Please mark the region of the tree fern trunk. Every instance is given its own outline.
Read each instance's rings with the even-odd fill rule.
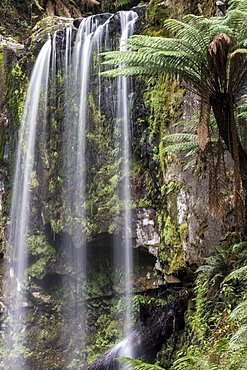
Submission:
[[[234,112],[234,98],[229,94],[221,94],[218,99],[212,102],[212,106],[220,134],[232,156],[234,163],[234,177],[233,200],[236,218],[236,228],[243,236],[246,226],[246,207],[245,209],[247,186],[247,155],[242,146],[238,136],[236,122]]]
[[[217,98],[211,99],[211,103],[216,120],[220,135],[227,147],[227,148],[231,154],[233,159],[236,165],[236,153],[237,153],[239,165],[240,174],[242,181],[243,187],[247,192],[247,155],[244,150],[240,142],[238,136],[234,137],[234,132],[237,132],[236,125],[234,113],[234,103],[232,98],[229,94],[225,94],[217,94]]]

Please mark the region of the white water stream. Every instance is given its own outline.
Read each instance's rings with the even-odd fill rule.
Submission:
[[[20,129],[14,176],[10,216],[10,222],[8,240],[8,244],[9,272],[10,280],[9,284],[6,288],[6,292],[11,292],[11,298],[13,299],[11,315],[8,321],[9,326],[7,331],[10,350],[15,354],[11,358],[7,358],[6,369],[13,370],[17,370],[25,368],[24,359],[20,354],[22,353],[22,346],[25,339],[25,331],[24,331],[26,307],[27,259],[27,247],[31,213],[32,193],[35,159],[36,143],[37,139],[36,135],[38,127],[40,132],[44,133],[46,126],[47,87],[51,52],[51,40],[49,39],[42,48],[36,61],[32,74],[28,90]],[[39,139],[42,140],[42,133]]]
[[[126,308],[125,306],[124,328],[125,336],[128,336],[132,330],[131,318],[132,316],[132,302],[131,298],[132,288],[133,268],[132,245],[131,204],[130,162],[130,155],[131,151],[130,147],[131,139],[131,119],[130,115],[131,97],[131,77],[120,76],[118,79],[117,114],[117,124],[120,123],[120,136],[119,138],[120,152],[123,159],[122,169],[123,179],[122,193],[120,196],[123,202],[123,244],[124,252],[125,282]],[[134,31],[134,26],[138,16],[134,11],[121,11],[119,12],[121,25],[120,50],[126,50],[126,39],[132,35]],[[124,356],[134,357],[131,346],[126,346]]]

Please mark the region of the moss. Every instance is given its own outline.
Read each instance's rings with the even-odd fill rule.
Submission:
[[[28,328],[26,336],[26,340],[28,344],[28,351],[26,357],[27,365],[31,368],[39,368],[40,370],[51,369],[61,369],[64,363],[64,359],[61,355],[60,350],[64,345],[66,341],[66,339],[64,327],[64,323],[61,317],[47,312],[39,316],[38,317],[38,311],[32,313],[31,318],[36,321]],[[39,330],[36,329],[38,324]]]
[[[168,36],[168,32],[164,27],[164,21],[168,18],[174,18],[181,19],[185,14],[192,13],[198,15],[203,15],[206,17],[214,16],[216,9],[216,5],[214,0],[193,0],[189,2],[185,0],[162,1],[158,0],[152,0],[148,5],[147,9],[146,18],[149,26],[147,32],[147,33],[151,35],[164,36]]]
[[[203,239],[204,237],[205,232],[207,231],[209,226],[208,225],[208,221],[204,219],[204,220],[202,219],[200,220],[199,221],[199,227],[197,229],[196,234],[200,237],[198,238]]]
[[[1,106],[3,98],[3,97],[5,90],[5,69],[4,71],[5,63],[5,55],[4,48],[1,44],[0,46],[0,106]]]
[[[191,12],[198,15],[202,15],[206,17],[211,17],[215,15],[216,9],[216,2],[213,0],[194,0],[193,2],[192,0],[191,7],[190,12]]]
[[[182,241],[186,241],[186,240],[188,236],[188,225],[186,221],[185,223],[181,224],[178,228],[178,229],[180,236],[180,237]]]
[[[28,238],[28,245],[30,257],[30,264],[28,270],[28,274],[33,277],[39,278],[46,274],[49,269],[52,265],[56,263],[56,251],[51,246],[46,239],[44,235],[40,232],[37,233]]]
[[[28,82],[29,80],[27,75],[24,71],[24,65],[26,62],[26,58],[24,57],[13,66],[8,67],[9,71],[7,74],[7,92],[6,97],[7,103],[11,111],[14,122],[15,129],[17,129],[21,121],[27,89]]]
[[[170,12],[170,10],[166,5],[164,1],[163,3],[159,0],[152,0],[149,4],[147,9],[146,18],[149,25],[148,32],[148,34],[156,35],[161,36],[166,36],[166,32],[164,29],[163,24],[166,19],[169,18]]]
[[[173,223],[170,216],[165,216],[159,215],[159,226],[160,234],[162,242],[159,248],[158,258],[165,272],[169,274],[176,273],[184,266],[185,260],[184,252],[182,244],[182,240],[187,237],[187,224],[184,224],[179,227]]]

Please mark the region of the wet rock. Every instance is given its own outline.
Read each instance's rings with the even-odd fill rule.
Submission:
[[[73,18],[59,17],[47,17],[38,22],[34,28],[33,29],[32,36],[31,36],[33,40],[37,40],[41,39],[45,37],[51,32],[53,32],[57,30],[63,30],[67,27],[69,26],[73,26]]]
[[[137,210],[136,215],[137,219],[136,226],[136,247],[144,246],[149,249],[150,247],[150,249],[156,246],[160,243],[160,238],[158,233],[157,224],[157,218],[155,210],[150,208],[150,209],[146,208],[142,208]],[[155,253],[149,252],[152,254],[156,253],[155,250],[151,250]]]
[[[112,15],[111,13],[103,13],[101,14],[97,14],[93,16],[93,19],[98,21],[100,25],[101,24],[102,24],[106,22]],[[78,18],[73,21],[73,23],[74,27],[79,28],[79,27],[81,23],[85,18],[86,17],[81,17],[83,18]]]

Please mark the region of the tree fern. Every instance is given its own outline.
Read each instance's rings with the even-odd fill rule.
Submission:
[[[240,173],[243,185],[247,190],[247,155],[237,134],[236,125],[235,108],[238,104],[239,97],[246,91],[247,81],[247,1],[237,1],[236,4],[232,3],[225,17],[213,17],[208,19],[200,16],[190,15],[185,16],[182,21],[171,19],[165,20],[165,26],[169,31],[174,33],[175,38],[168,38],[134,35],[127,42],[130,51],[122,52],[104,53],[105,63],[118,68],[104,73],[109,76],[126,75],[153,75],[168,73],[176,77],[180,77],[190,84],[203,101],[207,101],[213,109],[219,132],[227,148],[232,155],[235,164],[234,173],[235,188],[234,193],[235,204],[241,204]],[[238,223],[243,229],[241,207],[237,206]],[[208,113],[203,107],[200,123],[203,121],[203,115]],[[201,149],[205,148],[205,139]]]
[[[184,153],[185,157],[193,157],[183,166],[184,170],[192,167],[196,166],[197,162],[197,153],[199,149],[198,140],[198,134],[195,133],[198,125],[199,115],[199,111],[197,111],[193,114],[193,118],[190,120],[180,121],[173,125],[183,132],[166,135],[162,138],[163,146],[162,150],[163,154],[168,152],[179,153]],[[213,154],[217,154],[217,146],[218,138],[216,121],[211,113],[209,122],[210,136],[211,147],[210,150],[210,156]]]

